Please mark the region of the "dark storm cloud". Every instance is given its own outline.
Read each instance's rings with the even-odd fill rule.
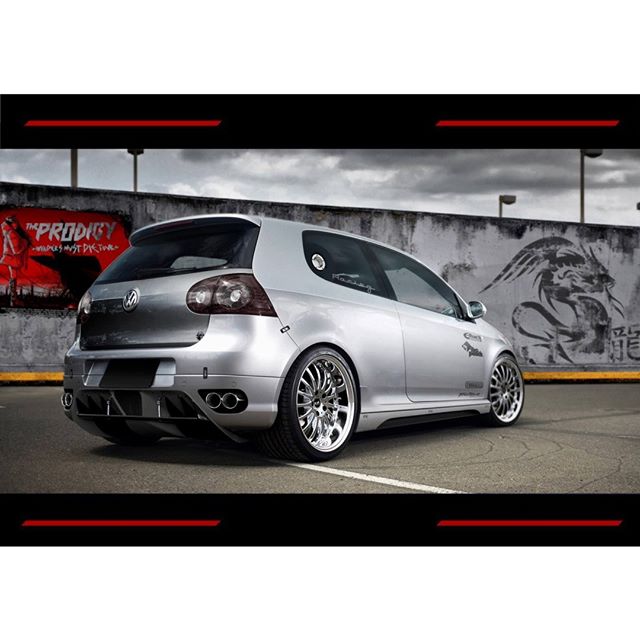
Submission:
[[[289,160],[289,164],[279,171],[259,173],[251,178],[266,182],[288,180],[298,184],[313,183],[329,171],[342,174],[357,192],[364,187],[369,175],[379,197],[395,198],[398,192],[411,192],[417,196],[444,194],[489,194],[507,190],[553,194],[575,189],[578,176],[579,157],[578,150],[515,149],[497,150],[448,150],[434,149],[396,150],[392,149],[284,150],[275,149],[250,152],[263,155],[267,165]],[[591,188],[600,189],[612,186],[640,186],[640,150],[607,150],[602,159],[588,162],[587,169]],[[239,174],[243,174],[242,159],[247,152],[239,150],[183,150],[180,155],[188,162],[209,166],[212,170],[231,169]]]
[[[189,162],[199,163],[202,162],[210,163],[219,161],[221,158],[236,157],[243,153],[243,150],[227,149],[182,149],[180,152],[180,157]]]
[[[370,168],[396,168],[397,174],[388,186],[403,189],[412,189],[421,194],[429,193],[462,194],[492,193],[503,190],[556,193],[566,189],[575,189],[579,168],[578,150],[434,150],[349,150],[344,152],[338,167],[343,170]],[[623,153],[611,150],[603,158],[589,163],[587,168],[592,188],[604,188],[613,185],[640,186],[640,151],[627,150]]]
[[[513,217],[574,220],[578,208],[579,149],[479,149],[463,150],[431,149],[224,149],[202,150],[148,149],[140,161],[141,190],[190,195],[441,212],[496,215],[498,193],[512,193],[518,196],[517,205],[508,211]],[[640,150],[605,149],[603,157],[586,162],[587,206],[590,221],[596,222],[637,225],[640,220],[635,204],[640,200]],[[0,180],[49,184],[69,184],[69,153],[65,150],[0,150]],[[132,158],[123,150],[80,150],[80,182],[83,187],[131,189]]]

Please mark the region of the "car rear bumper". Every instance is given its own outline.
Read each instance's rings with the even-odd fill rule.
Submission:
[[[213,431],[217,427],[234,431],[261,429],[269,428],[275,420],[282,378],[241,376],[208,376],[207,380],[199,376],[174,376],[173,384],[140,388],[119,388],[115,386],[87,386],[84,376],[64,376],[64,393],[72,394],[70,406],[62,408],[68,417],[85,429],[98,435],[108,435],[109,421],[126,421],[128,427],[137,432],[155,430],[161,435],[183,436],[196,434],[194,427],[199,423],[198,430],[206,437],[208,428]],[[243,393],[248,400],[246,408],[237,413],[219,412],[208,406],[205,399],[207,393],[221,391],[228,392],[235,390]]]
[[[237,433],[268,428],[274,423],[277,414],[279,393],[288,368],[297,355],[299,349],[286,334],[281,333],[281,324],[276,317],[245,317],[230,323],[228,318],[212,319],[206,335],[198,344],[184,348],[128,349],[83,351],[76,341],[65,357],[64,393],[69,394],[65,414],[85,430],[98,435],[108,436],[112,424],[125,422],[128,428],[138,433],[179,436],[206,436],[219,428]],[[205,400],[207,394],[213,392],[235,393],[245,400],[233,411],[212,408]]]

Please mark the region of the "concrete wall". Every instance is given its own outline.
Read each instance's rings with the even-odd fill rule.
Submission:
[[[212,198],[202,198],[0,183],[0,207],[28,206],[117,213],[131,220],[134,229],[153,222],[187,215],[227,212],[264,215],[297,220],[344,230],[380,240],[414,254],[441,274],[466,300],[481,299],[489,309],[487,319],[513,341],[521,364],[527,369],[640,369],[640,229],[635,228],[448,215],[431,213],[333,207]],[[3,310],[0,316],[0,370],[59,370],[66,347],[73,339],[74,313],[19,310]]]

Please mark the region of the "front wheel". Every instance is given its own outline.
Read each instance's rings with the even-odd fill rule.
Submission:
[[[500,427],[514,424],[519,418],[524,405],[524,383],[522,374],[518,365],[514,358],[509,355],[502,355],[496,361],[493,367],[489,384],[489,399],[491,407],[490,411],[485,417],[485,421],[488,426]]]
[[[359,415],[359,404],[354,375],[349,365],[340,353],[328,347],[320,347],[303,354],[294,364],[285,379],[280,397],[278,418],[275,425],[257,436],[258,445],[271,457],[310,461],[326,461],[338,455],[346,446],[356,428]]]

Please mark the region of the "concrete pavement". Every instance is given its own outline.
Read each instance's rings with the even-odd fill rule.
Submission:
[[[210,493],[253,492],[313,493],[447,491],[470,492],[588,492],[640,493],[640,383],[616,384],[528,385],[525,411],[517,426],[501,429],[485,428],[468,419],[356,435],[342,456],[322,465],[293,465],[267,460],[249,446],[234,444],[223,438],[206,442],[166,439],[148,448],[119,447],[88,435],[64,417],[59,403],[60,387],[0,387],[0,492],[165,492]]]

